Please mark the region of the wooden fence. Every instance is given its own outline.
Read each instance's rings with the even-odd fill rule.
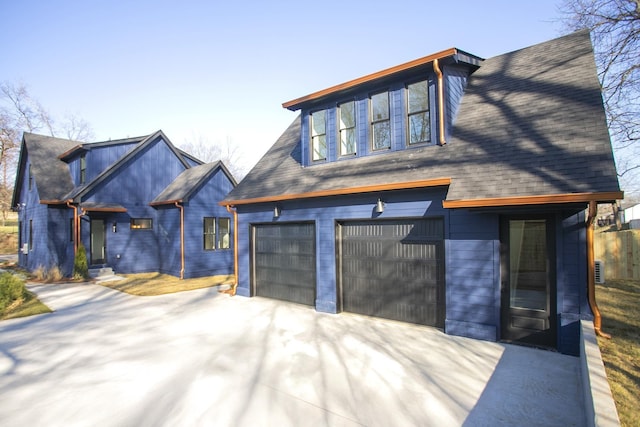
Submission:
[[[604,266],[605,279],[640,279],[640,230],[628,230],[608,232],[603,232],[596,230],[594,238],[594,249],[595,259],[603,262]]]

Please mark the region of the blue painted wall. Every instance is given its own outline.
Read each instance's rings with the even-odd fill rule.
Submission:
[[[445,225],[445,258],[446,308],[445,333],[493,341],[500,340],[500,285],[500,215],[510,212],[481,213],[465,209],[449,211],[441,207],[446,191],[438,188],[418,191],[399,191],[303,200],[279,203],[281,214],[279,218],[273,218],[273,204],[238,206],[239,218],[239,281],[237,291],[239,295],[252,296],[250,241],[251,225],[269,223],[313,221],[316,227],[316,253],[317,289],[315,306],[318,311],[333,312],[339,311],[337,290],[335,232],[336,221],[355,219],[387,219],[429,217],[443,217]],[[586,283],[584,214],[572,212],[555,212],[557,233],[556,252],[558,301],[558,349],[564,353],[576,354],[578,341],[577,321],[590,315],[584,290]],[[385,201],[385,212],[379,216],[372,211],[379,196]]]
[[[185,266],[184,277],[189,278],[216,275],[228,275],[234,273],[233,256],[233,216],[225,208],[216,203],[221,200],[231,191],[233,185],[226,175],[219,168],[190,198],[184,205],[185,235]],[[181,267],[180,236],[180,210],[173,205],[162,206],[157,209],[160,256],[160,271],[169,274],[179,276]],[[205,250],[203,240],[203,222],[205,217],[215,217],[217,223],[219,218],[229,218],[231,230],[229,249]]]
[[[92,180],[132,149],[139,143],[133,142],[126,143],[117,143],[106,145],[96,144],[96,147],[91,144],[87,144],[88,151],[85,152],[86,166],[86,183]],[[80,155],[76,155],[69,163],[71,176],[75,185],[80,185]]]

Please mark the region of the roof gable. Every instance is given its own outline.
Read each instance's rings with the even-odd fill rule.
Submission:
[[[27,158],[30,162],[39,197],[42,202],[57,202],[67,193],[73,189],[73,184],[67,164],[58,159],[58,155],[80,144],[79,142],[25,132],[22,141],[13,197],[12,206],[16,204],[20,198],[21,185],[28,171],[26,170]]]
[[[191,168],[184,171],[168,186],[149,204],[153,206],[168,204],[187,202],[191,196],[193,196],[218,170],[222,171],[234,187],[238,184],[225,166],[223,162],[219,161],[200,165]]]
[[[80,199],[87,194],[97,189],[103,183],[120,170],[125,167],[139,154],[143,152],[155,143],[164,142],[170,150],[174,153],[176,157],[186,170],[190,168],[190,166],[162,131],[158,131],[142,140],[136,147],[132,149],[109,167],[84,186],[76,188],[71,192],[67,194],[67,198],[72,198],[76,200]]]

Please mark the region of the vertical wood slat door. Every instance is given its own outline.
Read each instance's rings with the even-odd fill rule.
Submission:
[[[353,221],[340,223],[337,230],[338,274],[342,291],[342,307],[345,311],[402,321],[439,327],[444,327],[444,260],[443,219],[432,219],[360,221]]]
[[[286,223],[284,224],[274,224],[256,225],[252,227],[253,241],[252,259],[253,275],[253,283],[256,295],[314,306],[315,302],[316,272],[315,223]]]

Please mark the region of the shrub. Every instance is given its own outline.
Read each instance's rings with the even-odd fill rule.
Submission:
[[[74,278],[77,279],[87,280],[89,277],[88,264],[85,247],[80,242],[74,261]]]
[[[28,294],[24,284],[21,280],[10,273],[6,272],[1,274],[0,275],[0,312],[2,312],[15,301],[19,299],[27,299]]]
[[[57,266],[51,266],[45,273],[45,278],[47,282],[58,282],[62,280],[64,276],[63,275],[59,267]]]
[[[39,265],[32,273],[35,280],[40,281],[45,281],[46,277],[46,270],[43,265]]]

